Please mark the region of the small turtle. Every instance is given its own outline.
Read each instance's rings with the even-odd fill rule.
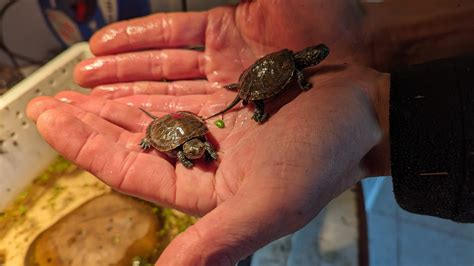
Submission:
[[[329,55],[329,48],[323,44],[318,45],[306,48],[301,51],[295,53],[288,49],[284,49],[267,55],[259,59],[241,74],[238,82],[224,86],[227,89],[234,90],[238,90],[238,94],[232,103],[223,110],[211,116],[206,118],[206,120],[221,114],[229,110],[242,100],[244,106],[251,100],[255,106],[255,111],[252,119],[259,123],[263,123],[268,117],[264,110],[264,101],[270,99],[286,89],[288,84],[296,77],[300,86],[303,91],[309,90],[312,86],[305,78],[302,69],[319,64],[324,59]]]
[[[140,108],[146,114],[154,120],[148,125],[145,138],[142,139],[139,145],[144,151],[152,147],[162,152],[164,152],[169,156],[178,159],[185,167],[190,168],[194,165],[191,160],[201,158],[204,154],[206,161],[217,160],[217,154],[212,145],[206,139],[205,134],[209,131],[203,119],[193,113],[185,111],[181,111],[169,114],[159,118]]]

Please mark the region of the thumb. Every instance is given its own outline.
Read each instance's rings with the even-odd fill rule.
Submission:
[[[237,194],[221,204],[202,218],[194,225],[190,227],[171,242],[160,257],[156,264],[157,266],[182,265],[226,265],[233,266],[240,260],[246,257],[267,243],[297,229],[283,222],[283,217],[288,216],[274,201],[265,200],[265,195],[249,197]],[[273,225],[272,221],[279,221]]]

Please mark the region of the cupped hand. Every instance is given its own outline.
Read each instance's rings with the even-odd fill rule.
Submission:
[[[146,153],[141,151],[138,144],[150,119],[136,107],[151,103],[149,110],[158,116],[179,110],[190,110],[205,117],[224,105],[219,94],[178,96],[136,95],[111,100],[72,92],[63,92],[54,97],[41,97],[31,102],[27,114],[36,121],[39,131],[51,146],[68,159],[89,171],[117,190],[190,213],[204,215],[197,223],[175,239],[159,259],[158,265],[231,265],[274,239],[297,230],[308,222],[334,197],[363,177],[372,174],[371,164],[380,164],[367,161],[368,154],[381,140],[381,131],[368,88],[385,77],[369,70],[355,71],[350,68],[336,73],[321,73],[310,79],[316,87],[299,95],[282,107],[278,99],[267,106],[272,115],[266,123],[259,125],[251,119],[252,111],[251,107],[240,107],[224,115],[226,128],[220,129],[209,123],[211,141],[218,146],[219,161],[209,164],[199,161],[194,168],[188,169],[156,151]],[[362,77],[369,80],[363,82],[354,77]],[[300,90],[295,86],[292,91]]]
[[[174,240],[158,260],[158,265],[231,265],[269,242],[304,226],[335,196],[364,176],[374,174],[379,159],[370,152],[382,139],[381,123],[383,117],[377,108],[378,86],[387,86],[385,76],[373,71],[339,63],[353,60],[349,47],[358,42],[348,25],[357,20],[358,10],[351,7],[356,1],[300,1],[296,4],[288,1],[244,1],[236,7],[219,8],[200,13],[157,14],[146,18],[117,23],[102,30],[91,39],[91,49],[98,57],[81,62],[74,75],[79,84],[94,88],[90,96],[66,91],[52,97],[37,98],[28,106],[28,115],[37,122],[38,129],[51,146],[64,156],[95,175],[117,190],[187,212],[203,216],[199,221]],[[332,52],[326,63],[307,73],[315,88],[297,95],[282,95],[269,104],[270,120],[260,126],[251,120],[252,107],[238,107],[224,115],[225,129],[220,129],[209,123],[211,141],[218,149],[219,161],[212,164],[199,163],[190,170],[156,151],[142,152],[138,145],[150,120],[138,107],[144,108],[158,116],[185,109],[206,117],[220,110],[235,97],[235,93],[220,89],[222,83],[235,82],[242,70],[262,55],[281,48],[299,49],[320,42],[327,43]],[[205,51],[180,49],[195,45],[205,45]],[[289,90],[297,93],[298,87]]]

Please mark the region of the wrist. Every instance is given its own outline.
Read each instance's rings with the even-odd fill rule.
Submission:
[[[390,151],[389,128],[389,108],[390,86],[390,75],[386,73],[375,73],[376,76],[373,83],[363,87],[365,92],[372,103],[375,114],[382,137],[380,139],[363,159],[362,162],[367,170],[367,176],[386,176],[391,175],[390,166]]]

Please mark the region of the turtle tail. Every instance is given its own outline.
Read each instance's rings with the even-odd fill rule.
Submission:
[[[224,88],[229,90],[236,91],[238,90],[239,84],[237,83],[233,83],[231,84],[230,84],[223,86]]]
[[[145,110],[141,108],[138,108],[142,111],[148,116],[154,120],[158,118],[158,117],[155,116]]]
[[[214,117],[224,113],[228,111],[236,105],[242,100],[239,96],[238,94],[235,99],[223,110],[219,112],[204,119],[205,120],[207,120]]]

